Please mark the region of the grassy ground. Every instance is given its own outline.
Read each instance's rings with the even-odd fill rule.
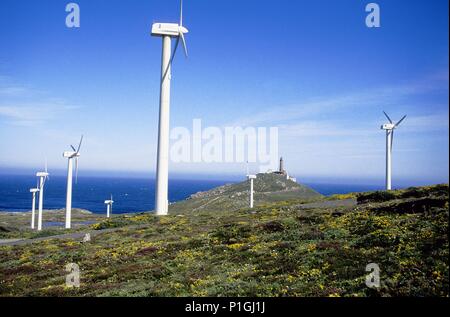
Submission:
[[[448,184],[432,187],[400,191],[390,196],[381,192],[357,195],[359,205],[352,207],[301,208],[298,202],[280,202],[258,206],[255,210],[242,209],[235,211],[200,212],[158,217],[148,214],[139,214],[122,216],[91,226],[95,230],[115,227],[118,231],[99,234],[87,243],[71,240],[51,240],[23,246],[0,247],[0,296],[254,296],[449,296]],[[368,263],[377,263],[381,271],[381,286],[378,290],[365,287],[366,267]],[[72,262],[79,265],[81,272],[81,288],[65,287],[65,266]]]
[[[169,212],[173,214],[180,213],[195,213],[201,211],[215,212],[222,210],[235,211],[247,207],[249,203],[249,193],[250,185],[248,180],[239,183],[222,186],[206,192],[203,192],[192,195],[190,199],[175,203],[169,206]],[[323,199],[322,195],[307,186],[295,182],[291,180],[286,179],[286,176],[275,174],[270,174],[260,173],[254,181],[254,201],[255,205],[273,202],[282,202],[288,200],[295,200],[301,202],[319,200]]]
[[[103,215],[94,214],[88,211],[79,209],[72,209],[72,230],[68,231],[64,229],[65,215],[65,210],[43,210],[43,230],[39,232],[30,228],[31,224],[31,212],[0,212],[0,239],[34,238],[43,237],[70,232],[76,232],[85,229],[87,224],[101,221],[106,217]],[[60,223],[62,225],[46,227],[46,224],[51,222],[54,223]],[[36,213],[36,226],[37,224],[37,211]]]

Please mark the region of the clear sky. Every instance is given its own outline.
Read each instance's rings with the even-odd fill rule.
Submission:
[[[189,58],[185,59],[179,50],[173,66],[172,87],[171,126],[191,127],[193,118],[201,118],[204,126],[233,126],[279,127],[279,149],[290,172],[299,178],[370,180],[384,178],[385,135],[379,126],[386,121],[381,110],[385,110],[396,120],[406,113],[408,117],[396,133],[393,158],[393,179],[411,179],[421,183],[448,182],[449,148],[449,85],[448,0],[416,0],[376,1],[381,7],[381,28],[367,28],[365,6],[372,1],[356,0],[222,0],[184,0],[184,23],[190,32],[187,36]],[[161,40],[150,36],[151,22],[177,22],[179,15],[179,0],[78,0],[81,11],[81,28],[67,29],[65,6],[71,1],[53,0],[1,0],[0,5],[0,169],[41,168],[47,157],[50,170],[64,170],[67,165],[61,154],[84,133],[86,140],[80,161],[80,176],[89,171],[116,171],[149,174],[155,170],[157,136]],[[242,164],[171,163],[171,173],[239,174],[244,171]]]

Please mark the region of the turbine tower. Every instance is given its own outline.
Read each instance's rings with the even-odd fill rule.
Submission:
[[[249,207],[252,208],[254,207],[254,187],[253,189],[254,181],[252,180],[256,179],[256,175],[247,175],[248,180],[250,180],[250,185],[249,202]]]
[[[32,193],[32,216],[31,225],[31,229],[35,229],[35,209],[36,193],[39,192],[39,187],[30,189],[30,193]]]
[[[48,178],[49,178],[49,174],[47,170],[47,163],[46,163],[44,172],[39,172],[35,175],[39,178],[38,183],[39,198],[38,215],[38,221],[37,230],[40,231],[42,230],[42,221],[43,209],[44,189],[45,183]]]
[[[111,218],[110,217],[112,213],[112,206],[114,202],[113,200],[113,196],[111,194],[111,199],[109,200],[105,200],[105,202],[104,202],[107,206],[107,218]]]
[[[162,37],[162,59],[161,74],[160,97],[159,122],[158,143],[157,161],[156,182],[156,189],[155,193],[156,199],[156,215],[168,215],[168,176],[169,154],[169,139],[170,105],[170,93],[171,67],[181,37],[185,54],[187,58],[187,49],[184,34],[189,32],[183,25],[183,5],[181,0],[180,20],[179,24],[173,23],[155,23],[152,25],[151,36]],[[176,43],[173,52],[171,52],[171,44],[172,38],[176,38]]]
[[[389,122],[390,123],[383,124],[381,127],[382,130],[386,130],[386,190],[392,190],[392,153],[393,141],[394,131],[406,117],[406,115],[400,120],[396,123],[393,122],[386,112],[383,111],[384,115],[385,115]]]
[[[82,135],[77,150],[74,146],[70,145],[73,151],[67,151],[63,153],[63,157],[68,159],[67,185],[66,204],[66,213],[65,228],[70,230],[71,226],[71,220],[72,198],[72,183],[73,163],[72,159],[75,159],[76,179],[77,184],[78,172],[78,158],[80,157],[80,153],[79,153],[83,139]]]

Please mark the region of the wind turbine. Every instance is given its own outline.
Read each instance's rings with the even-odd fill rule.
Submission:
[[[36,193],[39,192],[39,187],[30,189],[30,193],[32,193],[32,216],[31,225],[31,229],[35,229],[35,209]]]
[[[73,151],[66,151],[63,153],[63,157],[68,159],[67,187],[66,202],[66,215],[65,228],[70,230],[71,226],[71,219],[72,197],[72,182],[73,164],[72,160],[75,159],[76,179],[77,184],[78,172],[78,159],[80,156],[79,152],[83,141],[83,136],[81,136],[80,142],[76,150],[74,146],[70,145]]]
[[[107,206],[107,218],[110,218],[110,216],[112,213],[112,206],[114,202],[113,200],[113,196],[111,194],[111,199],[109,200],[105,200],[105,202],[104,202]]]
[[[406,115],[402,117],[403,118],[396,123],[395,124],[392,120],[388,115],[387,113],[383,111],[384,115],[385,115],[389,122],[390,123],[383,124],[381,127],[382,130],[386,130],[386,190],[391,190],[392,188],[392,183],[391,179],[392,171],[392,151],[393,143],[394,131],[406,117]]]
[[[37,230],[40,231],[42,230],[42,219],[43,207],[44,189],[45,183],[48,178],[49,178],[49,174],[47,170],[47,162],[45,165],[45,171],[43,172],[39,172],[35,175],[39,178],[38,182],[39,200],[38,219],[38,223]]]
[[[254,184],[253,180],[256,179],[256,175],[247,175],[247,179],[250,180],[250,188],[249,203],[249,207],[252,208],[253,208],[254,204],[254,190],[253,186]]]
[[[159,121],[158,146],[157,159],[156,186],[156,215],[168,215],[168,176],[169,154],[169,139],[170,105],[170,92],[171,70],[172,63],[181,37],[181,39],[186,57],[188,54],[184,34],[189,32],[183,25],[183,4],[181,0],[180,20],[179,24],[173,23],[155,23],[152,25],[151,36],[162,37],[162,58],[161,75]],[[176,38],[176,43],[173,52],[171,52],[171,44],[172,38]]]

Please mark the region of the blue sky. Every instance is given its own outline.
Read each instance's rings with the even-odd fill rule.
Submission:
[[[381,7],[381,27],[368,29],[365,24],[367,0],[325,0],[285,1],[230,0],[224,1],[185,0],[184,21],[190,32],[187,37],[190,58],[184,59],[180,49],[174,63],[172,81],[171,126],[191,127],[193,118],[201,118],[204,126],[223,127],[233,125],[265,127],[279,126],[279,149],[291,173],[300,179],[382,180],[384,176],[385,135],[378,127],[385,122],[382,109],[398,120],[405,113],[408,117],[396,133],[393,161],[393,177],[420,183],[448,182],[449,149],[448,34],[448,0],[376,1]],[[80,162],[80,174],[96,171],[130,172],[145,175],[155,172],[161,41],[149,35],[152,22],[178,22],[179,4],[177,0],[158,1],[80,0],[81,26],[78,30],[65,27],[65,5],[70,1],[52,0],[1,0],[0,6],[0,167],[4,170],[15,168],[35,169],[41,167],[47,159],[51,170],[64,170],[66,165],[61,153],[83,133],[87,137]],[[245,170],[242,164],[173,164],[170,172],[221,175],[239,174]]]

